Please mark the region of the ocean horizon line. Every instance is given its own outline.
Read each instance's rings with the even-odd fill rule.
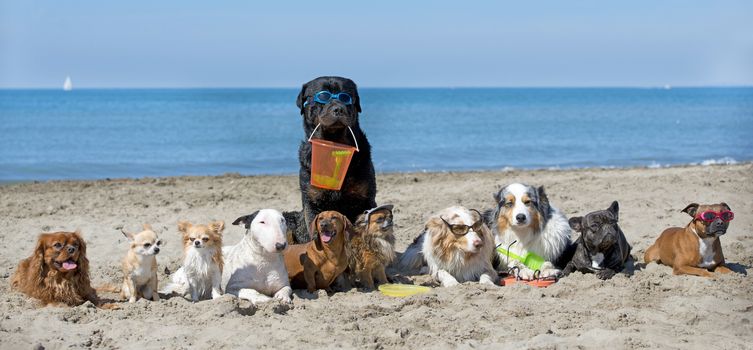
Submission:
[[[447,89],[527,89],[535,90],[558,89],[669,89],[730,89],[753,88],[753,85],[678,85],[666,84],[664,85],[592,85],[548,86],[544,85],[538,86],[454,86],[377,86],[359,85],[359,89],[395,89],[418,90]],[[149,87],[127,86],[118,87],[112,86],[96,87],[98,86],[86,86],[82,87],[74,87],[73,91],[80,90],[242,90],[279,90],[300,89],[300,86],[182,86],[159,86]],[[0,91],[58,91],[63,89],[59,87],[45,86],[47,87],[0,87]]]

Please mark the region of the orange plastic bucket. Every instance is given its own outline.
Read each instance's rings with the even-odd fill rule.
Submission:
[[[319,139],[311,139],[310,136],[309,141],[312,145],[311,168],[311,178],[310,182],[313,186],[325,189],[334,190],[340,190],[351,161],[353,154],[358,151],[357,142],[355,147],[330,141]],[[351,129],[351,134],[355,137]],[[315,127],[312,137],[316,129]]]

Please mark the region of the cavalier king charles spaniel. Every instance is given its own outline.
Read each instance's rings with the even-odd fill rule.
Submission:
[[[78,231],[76,232],[65,232],[43,233],[39,235],[33,254],[28,258],[21,260],[12,279],[12,288],[41,301],[43,305],[70,306],[77,306],[89,301],[96,304],[97,300],[96,292],[90,284],[89,269],[89,262],[86,256],[86,244]]]

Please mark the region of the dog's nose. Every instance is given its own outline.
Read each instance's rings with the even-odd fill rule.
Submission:
[[[195,240],[197,241],[194,241],[194,245],[197,246],[199,246],[201,242],[199,240]]]
[[[285,243],[277,243],[276,242],[275,247],[277,251],[281,251],[285,249],[287,245],[286,241]]]
[[[473,241],[473,246],[476,248],[481,248],[483,244],[484,243],[480,240],[477,239]]]
[[[75,247],[70,246],[67,248],[67,252],[70,254],[74,253],[76,249]]]
[[[335,106],[334,105],[332,110],[334,114],[339,115],[343,115],[346,113],[346,109],[344,105],[339,104]]]
[[[157,253],[159,253],[160,249],[161,248],[155,247],[154,250],[155,255]]]
[[[517,214],[516,216],[516,220],[519,222],[524,222],[526,219],[526,215],[524,214]]]

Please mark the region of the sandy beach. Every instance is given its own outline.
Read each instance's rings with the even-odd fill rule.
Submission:
[[[403,250],[420,231],[431,212],[455,204],[481,209],[493,207],[492,193],[503,185],[516,181],[545,186],[551,202],[570,217],[605,208],[615,199],[621,204],[620,224],[633,248],[632,255],[641,263],[643,253],[665,227],[686,225],[690,217],[679,211],[690,203],[727,202],[736,215],[721,243],[728,262],[737,273],[714,279],[673,275],[667,266],[636,266],[606,282],[578,272],[545,289],[520,286],[494,288],[470,282],[454,288],[437,287],[427,294],[406,298],[391,298],[376,292],[319,293],[317,299],[305,299],[297,292],[292,305],[272,303],[256,306],[229,297],[194,304],[178,296],[155,302],[121,303],[121,310],[101,310],[88,303],[74,308],[38,308],[37,302],[9,289],[9,282],[19,260],[30,255],[39,232],[80,229],[87,241],[93,285],[121,283],[120,262],[128,246],[119,229],[137,230],[142,223],[150,223],[167,243],[158,257],[161,286],[179,265],[182,249],[176,224],[179,219],[202,223],[217,219],[226,221],[225,244],[236,244],[244,231],[229,224],[237,217],[261,208],[292,210],[301,208],[296,176],[248,176],[188,177],[8,184],[0,186],[0,245],[5,253],[0,256],[0,349],[28,349],[39,344],[46,349],[89,348],[292,348],[513,348],[698,348],[745,349],[753,345],[753,283],[748,275],[753,265],[753,164],[661,168],[604,169],[486,172],[378,174],[378,203],[394,203],[398,252]],[[410,277],[417,283],[429,283],[427,276]]]

